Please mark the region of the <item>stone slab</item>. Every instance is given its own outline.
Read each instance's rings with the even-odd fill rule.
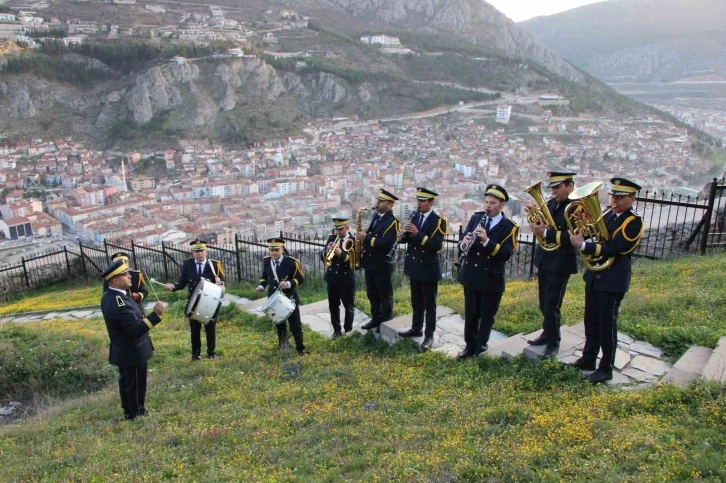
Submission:
[[[445,333],[440,335],[439,339],[443,345],[448,344],[452,344],[463,347],[465,343],[463,336],[458,335],[449,333]],[[433,334],[436,336],[437,333]]]
[[[622,370],[622,374],[623,374],[639,382],[645,382],[650,383],[658,381],[658,377],[653,375],[631,367],[628,367]]]
[[[50,320],[58,318],[62,318],[60,313],[56,312],[51,312],[42,317],[42,320]]]
[[[446,306],[441,305],[437,305],[436,310],[437,319],[443,317],[449,316],[455,314],[454,310]]]
[[[635,340],[633,337],[626,333],[618,331],[618,340],[619,344],[621,342],[629,345],[635,342]]]
[[[454,344],[445,344],[438,347],[435,347],[431,350],[443,353],[449,356],[453,357],[457,356],[462,349],[463,348]]]
[[[400,316],[389,321],[382,323],[380,327],[380,332],[381,338],[390,344],[394,344],[399,338],[396,331],[405,330],[411,327],[412,321],[412,314],[405,314],[407,315]],[[412,338],[415,339],[423,339],[421,338]]]
[[[80,318],[87,318],[94,312],[91,310],[86,310],[84,311],[73,311],[68,313],[73,317]]]
[[[580,322],[571,326],[561,326],[561,332],[568,332],[584,339],[585,335],[584,322]]]
[[[501,357],[510,360],[521,354],[524,348],[528,346],[526,339],[522,334],[517,334],[504,340],[489,343],[489,348],[487,354],[494,357]]]
[[[691,346],[672,367],[689,372],[695,375],[700,376],[714,351],[709,348],[701,346]]]
[[[671,365],[661,360],[641,355],[637,355],[630,361],[630,367],[645,372],[654,376],[661,376],[667,372]]]
[[[699,377],[697,374],[681,369],[674,367],[672,367],[666,374],[660,382],[665,384],[666,383],[670,383],[680,387],[684,387],[693,380]]]
[[[259,308],[259,307],[263,306],[266,301],[267,301],[267,296],[262,298],[250,301],[245,307],[246,310],[250,311],[253,309]]]
[[[726,354],[714,351],[712,354],[703,370],[703,377],[707,380],[726,382]]]
[[[319,313],[329,312],[328,303],[328,299],[323,300],[309,304],[303,305],[300,306],[300,314],[313,313],[321,312]]]
[[[578,347],[582,347],[584,344],[584,339],[577,335],[567,331],[561,331],[560,352],[567,353]],[[537,346],[528,345],[528,346],[524,348],[523,353],[527,358],[534,360],[539,360],[546,347],[545,345]],[[525,337],[529,340],[531,338]]]
[[[646,355],[658,359],[662,358],[662,351],[658,348],[649,343],[642,341],[636,341],[630,344],[629,350],[631,354],[635,352],[636,353]]]
[[[496,342],[505,340],[510,337],[508,335],[503,333],[496,330],[492,330],[490,334],[489,342]],[[462,340],[463,338],[463,333],[462,335]]]
[[[615,359],[613,365],[617,370],[621,370],[625,368],[631,361],[631,355],[627,352],[616,347]]]
[[[523,335],[523,337],[527,340],[533,340],[538,338],[543,332],[543,330],[541,329],[534,332],[527,334]]]
[[[565,364],[569,364],[574,362],[579,358],[573,353],[569,353],[571,354],[559,354],[557,355],[557,359],[560,363]]]
[[[715,349],[714,348],[714,352],[722,354],[726,354],[726,336],[722,336],[724,337],[720,337],[720,338]]]
[[[621,373],[614,371],[612,380],[606,382],[607,385],[618,386],[630,384],[633,382],[632,379]]]
[[[464,321],[458,314],[448,315],[450,316],[443,317],[437,320],[437,331],[441,330],[446,332],[459,335],[463,337],[464,333]]]

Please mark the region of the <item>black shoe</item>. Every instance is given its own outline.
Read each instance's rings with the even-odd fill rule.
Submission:
[[[558,353],[559,349],[559,345],[555,344],[547,344],[541,356],[539,357],[542,359],[548,359],[554,357]]]
[[[427,335],[424,339],[420,345],[420,349],[423,353],[424,352],[432,348],[434,341],[433,335]]]
[[[547,344],[547,339],[542,335],[541,335],[536,338],[532,340],[527,340],[527,344],[534,346],[541,346]]]
[[[281,351],[289,348],[289,343],[286,337],[281,339],[279,339],[279,348]]]
[[[345,327],[344,330],[345,333],[348,333],[352,331],[354,329],[351,327]]]
[[[342,337],[343,336],[341,332],[340,331],[336,331],[332,334],[331,339],[331,340],[335,340]]]
[[[397,336],[406,338],[407,337],[418,337],[423,336],[423,332],[419,330],[416,330],[412,328],[409,329],[400,331],[397,332]]]
[[[193,362],[196,361],[201,361],[202,359],[200,355],[193,355],[191,359]]]
[[[143,417],[148,416],[151,412],[148,408],[144,407],[140,407],[138,416]]]
[[[216,359],[218,356],[217,357],[216,353],[211,353],[213,354],[208,354],[208,358],[214,360],[212,359]]]
[[[488,351],[488,344],[484,344],[474,355],[474,357],[478,357]]]
[[[303,348],[299,348],[298,347],[297,352],[299,356],[304,356],[305,354],[305,349],[303,346]]]
[[[467,346],[467,348],[465,348],[457,355],[457,359],[462,360],[469,358],[473,356],[474,356],[474,351],[470,350]]]
[[[594,384],[603,383],[612,379],[613,375],[612,370],[606,370],[598,369],[589,375],[587,378],[588,381]]]
[[[575,361],[571,363],[567,363],[566,365],[572,367],[582,370],[588,370],[595,371],[596,367],[595,361],[590,362],[585,360],[581,357]]]
[[[361,329],[366,330],[376,329],[380,326],[379,325],[378,323],[371,320],[367,323],[361,326]]]

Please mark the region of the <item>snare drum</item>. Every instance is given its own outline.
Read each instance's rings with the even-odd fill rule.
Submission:
[[[271,296],[270,296],[262,307],[263,312],[272,318],[273,322],[278,325],[285,322],[295,309],[296,305],[295,302],[288,297],[281,291],[277,291]]]
[[[189,297],[185,310],[185,316],[191,319],[206,325],[211,320],[215,318],[221,306],[225,291],[223,286],[202,278],[193,289]]]

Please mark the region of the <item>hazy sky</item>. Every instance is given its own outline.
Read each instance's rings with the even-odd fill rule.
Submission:
[[[484,0],[516,22],[538,16],[554,14],[584,5],[598,2],[603,0]]]

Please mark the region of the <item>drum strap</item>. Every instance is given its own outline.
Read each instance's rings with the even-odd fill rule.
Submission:
[[[280,260],[274,261],[276,260],[271,260],[273,276],[278,283],[279,285],[280,281],[277,272],[277,265],[281,262],[282,258],[281,256]]]
[[[207,259],[207,262],[216,280],[217,275],[216,270],[217,269],[215,269],[213,261],[209,259]]]

